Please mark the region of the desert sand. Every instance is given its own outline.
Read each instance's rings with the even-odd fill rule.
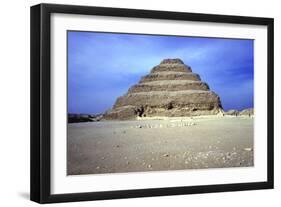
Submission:
[[[133,172],[173,170],[217,168],[232,167],[246,167],[253,166],[253,125],[254,119],[247,116],[199,116],[199,117],[149,118],[141,118],[141,120],[119,121],[106,121],[68,124],[67,153],[67,171],[68,175]]]

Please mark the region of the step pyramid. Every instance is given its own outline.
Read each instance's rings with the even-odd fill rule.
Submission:
[[[219,96],[210,90],[208,84],[201,81],[200,76],[192,71],[191,67],[185,65],[183,61],[179,59],[164,59],[160,64],[152,68],[151,72],[140,79],[139,83],[130,87],[127,93],[117,99],[112,109],[103,114],[105,119],[119,119],[121,120],[134,119],[138,117],[151,117],[166,116],[170,117],[181,116],[189,116],[217,114],[223,110]]]

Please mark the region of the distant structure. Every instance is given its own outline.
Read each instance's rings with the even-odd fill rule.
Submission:
[[[222,112],[222,105],[219,96],[213,92],[209,90],[209,87],[206,83],[202,82],[199,75],[192,72],[191,68],[189,66],[185,65],[183,61],[179,59],[164,59],[161,63],[153,68],[149,74],[141,78],[139,83],[130,87],[127,93],[117,99],[112,109],[103,114],[105,119],[120,119],[118,120],[134,119],[137,117],[145,117],[166,116],[170,117],[177,116],[185,116],[217,114]]]

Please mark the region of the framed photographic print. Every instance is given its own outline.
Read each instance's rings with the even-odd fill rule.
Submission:
[[[96,7],[44,4],[31,6],[31,200],[42,203],[94,200],[217,192],[273,188],[273,19],[269,18],[234,16]]]

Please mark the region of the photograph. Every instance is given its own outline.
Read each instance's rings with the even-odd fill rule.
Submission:
[[[274,18],[245,15],[233,15],[229,13],[199,13],[170,11],[155,7],[154,10],[137,8],[127,8],[56,4],[38,4],[30,7],[30,200],[40,203],[52,203],[162,196],[274,189]]]
[[[74,175],[136,172],[210,169],[215,168],[254,167],[254,39],[248,39],[209,37],[179,36],[160,34],[141,34],[67,30],[67,175]]]

